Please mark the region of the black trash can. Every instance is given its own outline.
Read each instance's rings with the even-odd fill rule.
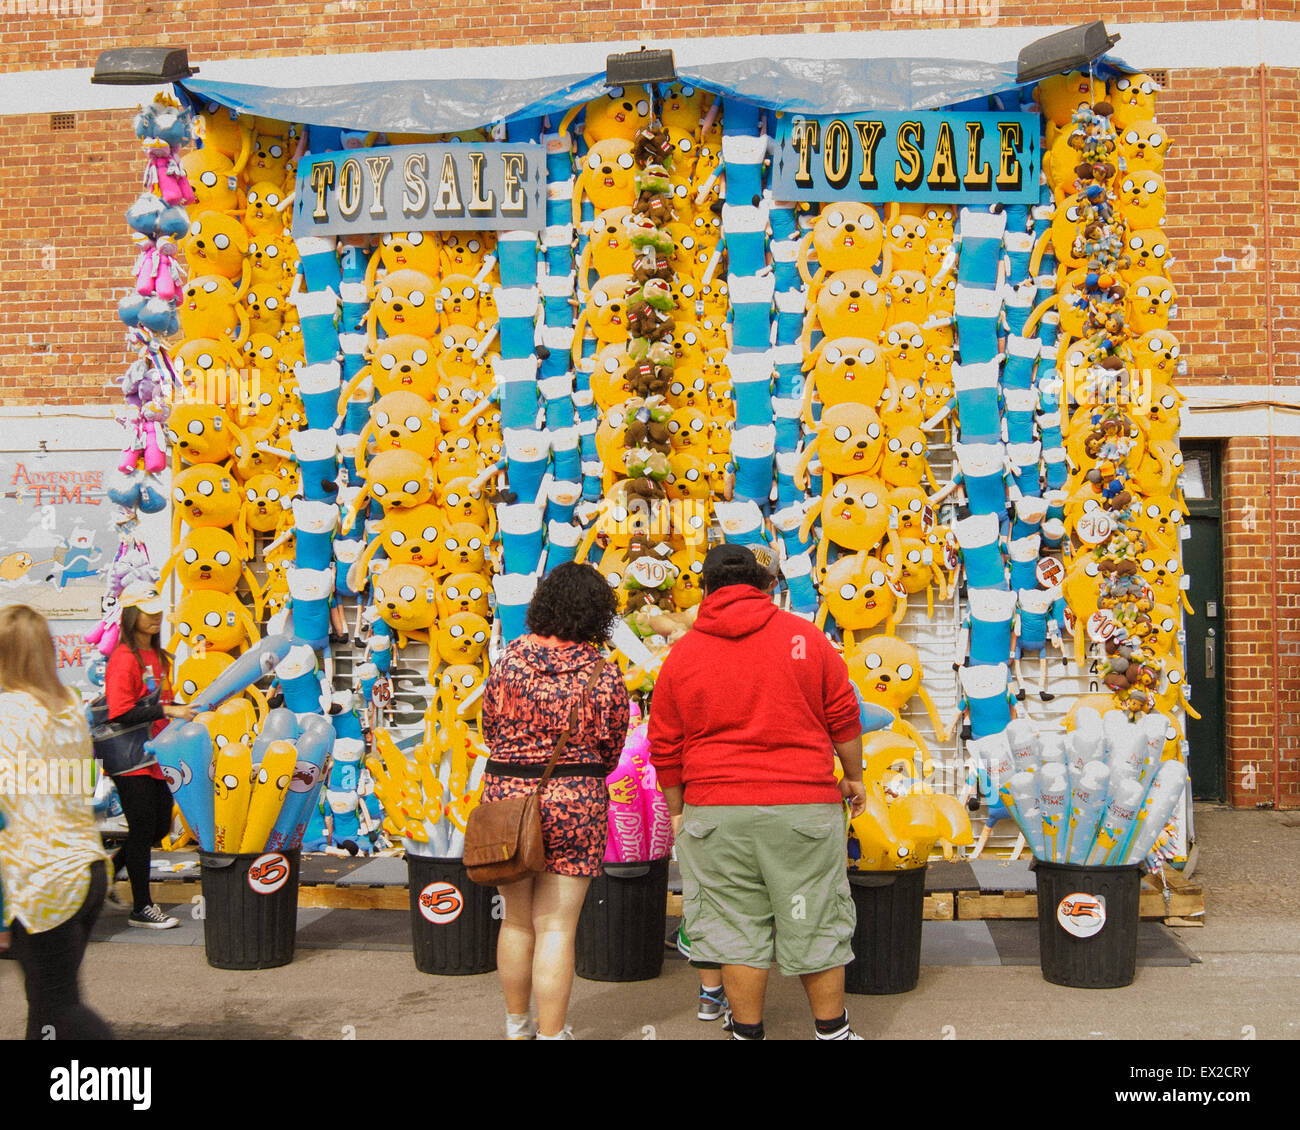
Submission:
[[[856,923],[853,941],[854,960],[845,968],[845,990],[850,993],[869,995],[899,994],[913,990],[919,982],[926,867],[886,872],[849,872],[849,884],[856,911]]]
[[[1074,988],[1119,988],[1131,984],[1135,975],[1142,866],[1091,867],[1035,860],[1032,866],[1036,876],[1041,973],[1047,982]]]
[[[407,853],[409,900],[411,916],[414,960],[418,970],[424,973],[448,976],[466,976],[493,972],[497,969],[496,950],[503,908],[495,888],[481,886],[471,881],[461,859],[428,857]]]
[[[299,849],[277,852],[237,854],[200,853],[201,882],[204,905],[204,936],[207,961],[213,968],[235,970],[273,969],[293,961],[298,903]]]
[[[649,862],[604,865],[604,873],[592,881],[577,925],[575,962],[577,975],[588,980],[610,982],[630,982],[657,978],[662,970],[666,929],[669,859]]]

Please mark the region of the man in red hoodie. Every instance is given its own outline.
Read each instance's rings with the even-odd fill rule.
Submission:
[[[728,544],[709,551],[701,574],[704,596],[693,628],[673,647],[657,678],[649,724],[652,759],[673,819],[683,880],[684,925],[694,960],[721,963],[730,1013],[726,1026],[735,1039],[762,1039],[765,986],[773,959],[784,974],[800,976],[811,1003],[818,1039],[855,1039],[844,1006],[844,967],[850,960],[855,917],[847,879],[844,798],[855,816],[865,809],[859,708],[843,660],[823,634],[808,621],[778,609],[769,597],[775,578],[771,553]],[[843,767],[843,781],[836,784],[834,757]]]

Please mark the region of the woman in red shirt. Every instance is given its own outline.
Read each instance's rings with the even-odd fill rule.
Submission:
[[[173,704],[165,662],[171,659],[162,647],[159,633],[164,609],[162,598],[152,591],[126,591],[121,600],[120,642],[109,658],[104,678],[109,721],[129,725],[154,721],[150,736],[157,736],[171,718],[194,718],[193,709]],[[124,773],[112,775],[128,827],[127,840],[112,858],[115,877],[124,866],[131,885],[133,904],[129,925],[143,928],[168,929],[180,925],[176,918],[166,915],[152,900],[150,889],[151,850],[170,830],[173,798],[157,762],[152,761]],[[145,701],[156,689],[161,691],[157,703]]]

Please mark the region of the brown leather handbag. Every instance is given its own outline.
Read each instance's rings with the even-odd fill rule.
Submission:
[[[573,704],[567,726],[558,737],[551,757],[534,791],[527,795],[479,804],[470,814],[466,826],[463,861],[471,881],[486,886],[501,886],[544,870],[545,864],[540,808],[540,795],[553,771],[573,729],[577,723],[580,700]],[[585,685],[586,692],[593,689],[607,661],[600,658]]]

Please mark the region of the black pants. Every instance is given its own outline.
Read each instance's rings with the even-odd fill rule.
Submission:
[[[111,1028],[81,1000],[78,975],[91,933],[103,904],[107,888],[106,864],[98,860],[92,865],[90,887],[84,902],[72,918],[49,931],[31,934],[16,920],[12,923],[12,950],[24,973],[28,1004],[26,1040],[108,1040],[114,1038]]]
[[[127,839],[113,857],[114,872],[125,865],[130,880],[134,911],[140,911],[153,902],[150,892],[150,865],[151,849],[169,833],[174,798],[165,782],[147,775],[113,776],[128,829]]]

